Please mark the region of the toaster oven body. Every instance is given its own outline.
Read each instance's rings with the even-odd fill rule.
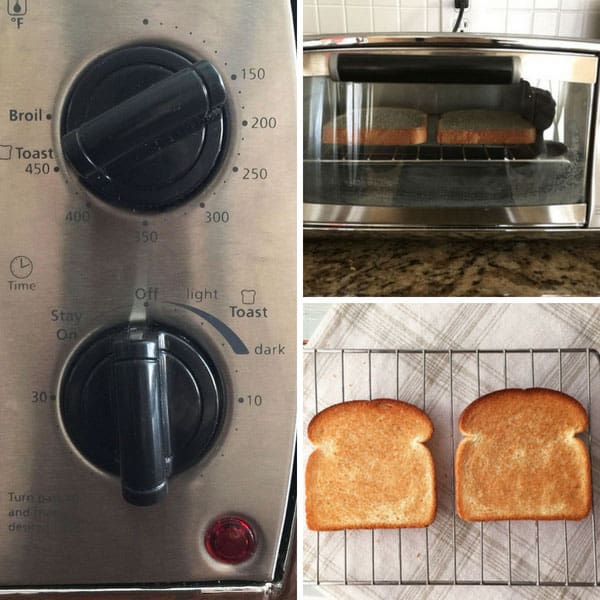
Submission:
[[[492,38],[473,35],[427,36],[364,36],[306,40],[304,51],[304,231],[370,231],[374,232],[511,230],[529,232],[594,230],[600,228],[600,212],[596,179],[598,150],[595,129],[597,106],[598,43],[530,38]],[[500,131],[481,133],[480,129],[497,129],[497,116],[525,123],[530,138]],[[402,112],[422,115],[421,136],[403,137],[399,134],[411,125],[402,122]],[[458,137],[443,138],[446,127],[459,127]],[[458,119],[458,125],[445,126],[449,118]]]

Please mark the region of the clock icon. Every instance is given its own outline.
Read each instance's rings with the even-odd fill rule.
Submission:
[[[32,273],[33,269],[33,263],[31,259],[25,256],[17,256],[13,258],[10,264],[10,271],[12,275],[16,278],[21,279],[25,279],[29,277]]]

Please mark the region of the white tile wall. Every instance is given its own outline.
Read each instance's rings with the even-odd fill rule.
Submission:
[[[400,28],[399,16],[400,14],[398,6],[381,6],[375,11],[373,11],[373,27],[375,31],[384,31],[391,28],[395,30]]]
[[[426,31],[437,32],[451,30],[457,15],[453,0],[304,0],[304,33],[311,34],[362,32]],[[536,34],[534,35],[600,38],[600,0],[470,0],[470,7],[465,13],[465,31],[481,33]]]

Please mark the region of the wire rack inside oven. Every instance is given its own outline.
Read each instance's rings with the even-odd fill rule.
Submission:
[[[306,349],[304,359],[304,432],[312,416],[330,405],[354,399],[395,398],[415,404],[426,411],[434,423],[435,433],[427,444],[433,455],[436,467],[438,506],[436,518],[430,527],[420,529],[354,530],[335,532],[304,532],[304,575],[306,583],[353,585],[453,585],[599,586],[596,517],[600,495],[600,446],[600,356],[596,350],[587,348],[530,349],[430,350]],[[458,418],[469,403],[481,395],[498,389],[534,386],[561,390],[578,399],[588,412],[590,427],[581,436],[591,451],[593,500],[591,514],[582,521],[506,521],[467,524],[456,515],[454,500],[454,454],[459,441]],[[305,438],[305,460],[311,451],[310,442]]]
[[[534,161],[547,163],[552,162],[568,162],[568,149],[563,143],[549,141],[545,143],[543,153],[533,144],[509,145],[485,145],[481,144],[461,145],[443,145],[439,144],[371,146],[323,145],[320,150],[322,154],[317,158],[305,159],[309,162],[352,161],[353,163],[364,162],[372,163],[379,162],[391,164],[401,162],[418,163],[433,162],[474,162],[483,161],[487,163],[496,161],[525,162]]]

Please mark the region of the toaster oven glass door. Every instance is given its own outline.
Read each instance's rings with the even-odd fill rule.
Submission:
[[[475,56],[430,50],[428,54],[396,51],[326,52],[305,55],[304,101],[304,178],[305,220],[308,226],[423,227],[512,227],[585,226],[588,215],[588,170],[592,108],[597,58],[563,53],[481,53]]]

